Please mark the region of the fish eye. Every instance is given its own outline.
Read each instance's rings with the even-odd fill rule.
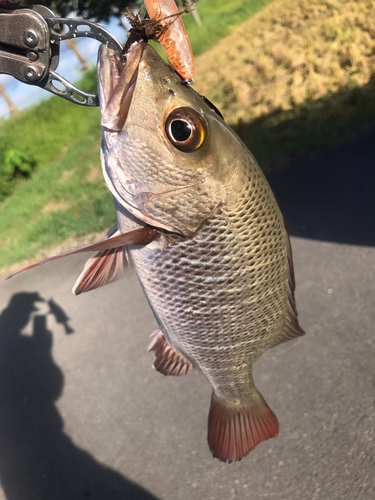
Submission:
[[[178,108],[173,110],[167,118],[165,127],[168,138],[174,147],[183,152],[193,152],[203,145],[206,135],[206,125],[203,117],[194,110],[190,108]]]

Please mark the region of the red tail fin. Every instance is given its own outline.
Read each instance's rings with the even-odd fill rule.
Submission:
[[[226,404],[225,400],[220,399],[213,393],[209,415],[208,424],[208,440],[211,451],[216,458],[225,462],[231,462],[240,460],[250,452],[256,445],[262,441],[278,435],[279,429],[278,420],[259,393],[256,401],[249,405],[237,406]]]

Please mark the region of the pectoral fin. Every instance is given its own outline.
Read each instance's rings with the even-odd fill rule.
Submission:
[[[123,278],[129,268],[129,261],[126,246],[122,246],[115,249],[103,250],[96,253],[87,261],[83,270],[76,282],[72,290],[74,295],[78,295],[103,286],[119,280]],[[107,233],[109,238],[117,237],[120,234],[116,226]]]
[[[155,229],[148,227],[142,227],[142,228],[123,234],[119,234],[103,241],[89,245],[48,258],[28,266],[14,273],[5,279],[9,279],[14,276],[25,271],[52,261],[57,260],[70,255],[86,252],[109,250],[114,250],[120,247],[131,244],[140,245],[147,245],[160,235],[160,232]]]

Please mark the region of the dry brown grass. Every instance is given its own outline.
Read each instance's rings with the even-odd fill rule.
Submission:
[[[62,210],[66,210],[71,206],[68,202],[64,200],[60,201],[51,200],[43,207],[42,212],[46,214],[59,211]]]
[[[62,174],[60,178],[60,182],[62,183],[66,182],[71,178],[74,173],[74,169],[70,170],[65,170]]]
[[[375,4],[373,0],[275,0],[263,10],[245,22],[230,35],[196,59],[196,89],[214,102],[222,110],[227,121],[232,124],[250,121],[278,110],[288,110],[304,102],[316,100],[330,92],[334,93],[366,84],[375,70]]]
[[[100,164],[95,164],[97,165],[92,165],[88,174],[85,179],[86,182],[92,182],[97,180],[98,179],[102,178],[102,172]]]

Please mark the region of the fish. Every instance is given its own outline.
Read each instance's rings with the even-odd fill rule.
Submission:
[[[279,434],[279,421],[254,384],[252,366],[266,350],[286,341],[298,338],[305,334],[299,324],[294,294],[295,284],[291,245],[283,217],[269,184],[252,154],[225,121],[216,107],[208,99],[198,94],[144,39],[131,44],[122,55],[104,45],[100,47],[98,59],[98,84],[102,131],[101,160],[105,182],[113,196],[117,223],[108,233],[108,239],[62,255],[68,255],[84,251],[96,251],[86,264],[72,291],[77,295],[105,285],[124,277],[131,268],[135,271],[158,324],[148,349],[154,356],[154,366],[158,372],[170,376],[187,376],[194,372],[202,373],[212,387],[211,404],[208,417],[208,444],[213,456],[226,463],[241,460],[261,442]],[[57,255],[41,263],[62,257]]]
[[[248,149],[226,123],[214,105],[194,91],[170,65],[166,64],[149,44],[141,41],[129,47],[125,63],[118,54],[105,46],[100,47],[98,62],[98,82],[103,136],[101,150],[101,160],[105,181],[113,196],[118,230],[122,235],[140,228],[152,228],[161,233],[147,245],[126,245],[126,266],[134,269],[158,323],[148,350],[154,352],[154,367],[164,375],[181,376],[197,371],[204,375],[213,389],[208,421],[208,443],[213,455],[224,462],[240,460],[262,441],[278,435],[279,427],[277,418],[255,386],[252,375],[252,366],[265,350],[306,333],[299,325],[294,294],[295,284],[291,246],[284,220],[272,191],[261,169]],[[90,280],[86,273],[75,286],[85,279],[85,285],[79,292],[90,290]]]
[[[74,333],[74,330],[69,326],[68,322],[70,318],[66,315],[65,311],[51,298],[48,302],[50,309],[48,313],[53,315],[57,323],[60,323],[64,327],[66,335]]]

